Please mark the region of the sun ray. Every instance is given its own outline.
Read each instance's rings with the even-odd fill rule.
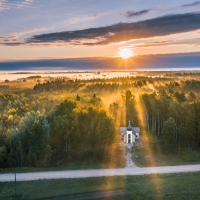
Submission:
[[[145,113],[146,113],[144,103],[141,94],[137,93],[139,94],[136,94],[136,99],[135,106],[137,114],[139,119],[139,123],[141,127],[142,130],[146,130]],[[149,158],[150,165],[151,167],[155,167],[156,165],[154,157],[152,150],[149,145],[150,144],[150,140],[149,135],[146,131],[143,131],[142,135],[143,145],[144,143],[145,150],[150,159]],[[153,174],[152,176],[154,187],[155,194],[159,199],[163,199],[162,194],[162,184],[163,184],[158,174]]]

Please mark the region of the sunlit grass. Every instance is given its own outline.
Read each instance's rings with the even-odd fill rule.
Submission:
[[[24,182],[17,182],[17,193],[22,195],[22,200],[38,199],[63,196],[76,194],[80,194],[101,191],[111,190],[115,190],[119,189],[124,191],[125,194],[128,199],[152,199],[159,200],[163,199],[168,200],[176,200],[199,199],[200,173],[196,172],[197,173],[185,173],[169,174],[159,175],[151,174],[153,175],[132,176],[110,177],[89,178],[69,179],[47,180],[43,180]],[[8,183],[0,183],[0,198],[6,200],[10,200],[13,198],[9,197],[14,193],[14,182],[10,182]],[[155,188],[155,182],[160,184],[160,193],[162,193],[162,196],[158,194],[157,188]],[[110,199],[114,200],[116,197]]]
[[[6,82],[0,82],[0,85],[4,85],[9,86],[15,88],[21,89],[25,89],[27,88],[32,89],[36,84],[40,83],[44,83],[44,82],[49,80],[49,78],[45,78],[29,79],[25,78],[23,79],[17,80]]]

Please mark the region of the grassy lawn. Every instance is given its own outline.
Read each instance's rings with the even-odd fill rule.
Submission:
[[[97,165],[93,164],[89,165],[90,164],[85,165],[80,163],[80,165],[77,164],[79,163],[70,163],[72,164],[65,165],[61,165],[57,167],[48,167],[44,168],[28,167],[9,168],[0,168],[0,174],[5,173],[13,173],[18,172],[16,173],[33,172],[38,172],[51,171],[55,171],[72,170],[91,169],[101,169],[105,168],[105,169],[109,168],[109,166],[101,164],[101,165],[95,164]]]
[[[194,157],[188,156],[188,158],[183,156],[188,151],[182,151],[180,152],[176,151],[170,152],[170,150],[166,151],[166,149],[164,152],[162,145],[164,144],[159,141],[159,140],[154,134],[150,133],[148,136],[149,138],[147,143],[141,136],[141,143],[136,146],[133,146],[131,150],[132,154],[132,159],[135,164],[140,167],[159,166],[165,166],[182,165],[195,164],[199,164],[200,162],[200,152],[196,152],[199,158],[195,159],[189,159]],[[187,154],[192,156],[192,151]]]
[[[147,153],[145,148],[136,146],[132,148],[132,159],[135,164],[140,167],[159,166],[167,166],[193,164],[199,164],[200,162],[200,161],[192,161],[184,160],[181,154],[164,154],[160,152],[153,152],[152,150],[150,154],[148,151]]]
[[[179,199],[184,200],[192,199],[196,200],[200,199],[200,192],[199,188],[200,182],[200,175],[199,171],[194,173],[184,173],[170,174],[158,175],[154,174],[150,175],[134,176],[108,177],[89,178],[75,179],[67,179],[47,180],[43,180],[24,182],[17,182],[17,193],[22,195],[21,199],[27,200],[32,199],[38,199],[61,196],[93,192],[111,190],[115,190],[120,189],[124,191],[126,195],[129,199],[164,199],[175,200]],[[9,182],[7,183],[0,183],[0,199],[7,200],[14,199],[10,196],[14,193],[14,182]]]
[[[16,173],[32,172],[36,172],[53,171],[71,170],[92,169],[100,169],[117,168],[123,168],[125,165],[125,160],[123,160],[123,162],[116,165],[102,164],[90,164],[76,163],[64,164],[57,167],[48,167],[44,168],[28,167],[9,168],[0,168],[0,174],[7,173],[13,173],[18,172]]]

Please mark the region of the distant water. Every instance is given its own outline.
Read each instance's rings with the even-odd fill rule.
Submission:
[[[12,71],[0,71],[0,82],[2,82],[6,80],[6,79],[10,81],[28,78],[29,77],[33,77],[33,81],[34,79],[38,79],[37,76],[46,77],[66,77],[72,79],[98,79],[121,77],[134,76],[143,75],[142,73],[143,71],[145,76],[145,74],[146,70],[144,70],[139,72],[137,71],[86,71],[66,72],[49,72],[39,71],[41,72],[35,71],[26,71],[22,72]],[[200,69],[198,68],[190,68],[190,70],[183,68],[175,68],[171,69],[167,68],[166,69],[162,69],[161,71],[181,71],[179,72],[190,71],[196,71],[200,72]],[[156,69],[151,69],[151,71],[160,71],[161,70]]]
[[[108,78],[121,77],[125,77],[130,76],[137,75],[137,73],[133,74],[134,73],[130,74],[130,72],[108,72],[110,71],[104,72],[66,72],[62,73],[54,72],[56,73],[38,72],[33,72],[33,71],[29,73],[28,72],[24,73],[16,73],[15,71],[13,71],[8,72],[0,72],[0,81],[5,81],[6,79],[10,81],[15,80],[26,78],[33,76],[50,77],[67,77],[71,79],[89,79]],[[32,79],[38,79],[36,78],[38,77],[34,78]]]

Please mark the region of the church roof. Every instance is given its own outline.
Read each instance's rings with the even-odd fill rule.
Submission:
[[[140,127],[132,127],[131,124],[131,120],[130,122],[129,120],[128,125],[127,127],[120,127],[120,132],[122,133],[126,133],[126,131],[132,131],[134,135],[135,134],[140,132]]]
[[[131,129],[134,134],[137,133],[141,132],[140,131],[140,127],[130,127],[133,129]],[[127,127],[120,127],[120,132],[122,133],[126,133],[127,129]]]
[[[132,127],[133,134],[134,133],[139,133],[140,132],[140,128],[138,127]]]
[[[128,127],[120,127],[120,132],[126,132],[127,128]]]
[[[120,127],[120,132],[122,133],[126,133],[126,131],[132,131],[133,134],[139,133],[140,132],[140,128],[138,127],[132,127],[130,123],[130,120],[128,126],[129,127]]]

